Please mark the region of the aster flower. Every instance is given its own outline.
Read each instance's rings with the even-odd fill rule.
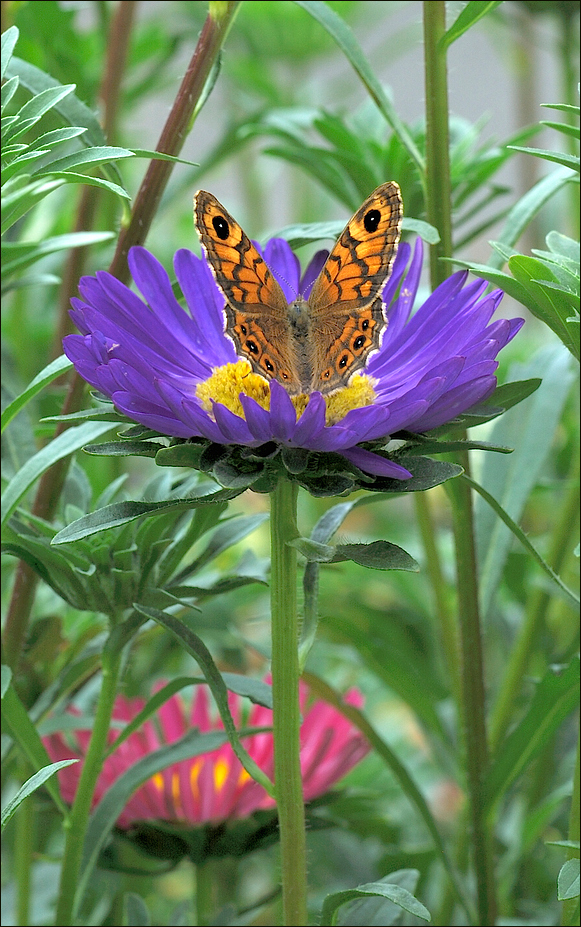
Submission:
[[[324,398],[318,391],[304,397],[291,397],[280,383],[266,380],[252,372],[248,361],[240,359],[224,330],[223,297],[204,258],[182,248],[174,257],[175,272],[189,311],[184,311],[174,295],[168,273],[144,247],[133,247],[128,255],[129,267],[143,299],[105,271],[81,279],[71,315],[82,335],[69,335],[63,340],[65,352],[83,378],[111,399],[119,412],[160,434],[215,446],[214,457],[235,446],[249,462],[281,455],[285,465],[300,483],[314,453],[370,479],[408,480],[412,473],[382,450],[391,436],[401,431],[423,433],[449,421],[489,397],[496,387],[497,355],[524,323],[521,319],[490,321],[503,295],[501,290],[485,295],[486,281],[466,282],[467,272],[457,272],[440,285],[412,315],[421,273],[423,249],[419,238],[413,252],[407,243],[401,244],[382,297],[388,309],[388,325],[379,351],[372,355],[363,375],[356,375],[347,387]],[[301,280],[299,262],[284,239],[271,239],[264,249],[264,258],[279,281],[289,301],[309,289],[327,254],[319,251]]]
[[[247,774],[229,743],[213,751],[172,765],[144,783],[130,798],[117,821],[117,827],[124,831],[143,830],[144,822],[157,823],[167,830],[175,825],[177,835],[196,828],[220,829],[225,824],[247,819],[257,812],[274,809],[275,801]],[[303,720],[301,728],[301,767],[305,802],[310,801],[326,793],[370,751],[368,742],[339,711],[321,700],[309,702],[309,688],[300,682],[300,701]],[[148,720],[105,759],[93,796],[92,807],[96,807],[112,785],[127,769],[152,752],[183,737],[192,727],[204,732],[223,730],[222,721],[211,714],[207,686],[199,685],[189,711],[181,695],[174,695],[161,705],[154,720]],[[61,793],[66,803],[73,803],[91,733],[87,728],[73,731],[69,743],[60,732],[43,738],[50,759],[79,758],[80,762],[59,772]],[[274,774],[273,733],[265,732],[242,739],[248,753],[270,778]],[[144,707],[145,701],[117,696],[113,713],[114,722],[129,723]],[[244,722],[247,727],[271,727],[272,710],[254,704]],[[242,701],[238,695],[229,692],[229,707],[237,726],[242,723]],[[361,707],[364,698],[356,688],[345,695],[345,703]],[[119,734],[114,729],[109,732],[109,744],[114,743]],[[272,831],[277,832],[275,814]]]

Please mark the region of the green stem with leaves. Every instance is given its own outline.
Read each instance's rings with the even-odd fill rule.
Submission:
[[[209,5],[209,13],[171,111],[160,136],[156,150],[174,156],[178,155],[199,111],[210,76],[217,65],[222,47],[239,6],[238,0],[213,0]],[[127,227],[122,230],[115,255],[109,269],[110,274],[125,282],[130,278],[126,255],[133,244],[143,244],[174,166],[172,162],[153,160],[149,167],[139,189]],[[24,563],[20,562],[4,630],[4,660],[14,670],[18,665],[26,638],[28,621],[34,599],[37,580],[36,574]],[[70,462],[68,457],[50,468],[40,481],[33,506],[33,513],[50,521],[56,509]],[[62,413],[66,415],[81,409],[86,385],[75,372],[71,378]],[[55,438],[67,427],[59,422],[55,431]],[[114,65],[121,60],[118,55],[109,60]],[[120,76],[117,72],[111,79],[119,82]]]
[[[300,757],[299,659],[298,654],[299,632],[297,610],[297,552],[290,543],[298,536],[296,516],[298,485],[281,477],[271,496],[271,591],[274,776],[279,822],[283,911],[283,925],[307,925],[306,833]]]
[[[452,480],[447,489],[451,500],[455,542],[461,664],[461,693],[459,711],[463,724],[472,854],[476,884],[478,924],[494,924],[496,917],[496,898],[491,837],[486,825],[483,789],[488,766],[488,750],[485,720],[485,697],[484,674],[472,497],[470,488],[461,480]],[[452,222],[449,147],[449,117],[446,52],[444,43],[446,3],[424,2],[424,36],[426,111],[426,196],[428,221],[438,229],[441,241],[431,252],[431,284],[433,289],[447,277],[448,271],[441,258],[452,257]],[[469,457],[466,451],[459,461],[469,473]]]
[[[75,922],[76,893],[82,860],[85,835],[88,823],[94,791],[103,763],[117,689],[117,684],[123,657],[123,649],[119,644],[118,634],[115,629],[106,642],[102,656],[102,682],[96,709],[94,723],[73,805],[64,826],[66,836],[55,922],[58,927],[68,927]]]

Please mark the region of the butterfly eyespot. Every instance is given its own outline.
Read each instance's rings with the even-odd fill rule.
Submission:
[[[219,239],[223,241],[227,239],[230,233],[230,229],[229,224],[224,217],[220,216],[215,216],[212,220],[212,224],[217,235]]]
[[[266,368],[267,371],[272,373],[275,369],[272,363],[267,359],[265,359],[264,364]]]
[[[288,380],[289,379],[289,375],[285,372],[281,372],[280,377],[281,375],[282,379]]]
[[[355,340],[353,344],[353,348],[356,352],[361,349],[365,346],[367,339],[364,335],[359,335]]]
[[[340,359],[338,365],[339,369],[344,369],[348,364],[349,360],[349,356],[348,354],[344,354]]]
[[[248,340],[244,343],[246,348],[251,354],[257,354],[260,352],[259,351],[258,347],[254,341]]]
[[[361,329],[366,332],[369,327],[370,322],[369,319],[364,319],[361,323]]]
[[[379,210],[375,209],[370,209],[365,215],[363,221],[364,226],[367,232],[370,233],[375,232],[377,229],[381,218],[381,214]]]
[[[248,330],[245,324],[240,324],[240,330],[242,334],[242,335],[246,336],[248,334]]]

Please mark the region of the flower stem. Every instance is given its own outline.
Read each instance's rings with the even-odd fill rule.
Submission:
[[[103,762],[117,688],[117,682],[123,656],[123,649],[117,645],[117,636],[114,631],[105,645],[102,656],[102,682],[91,736],[70,815],[64,825],[66,836],[55,922],[58,927],[68,927],[74,923],[76,892],[82,859],[84,840],[89,817],[94,790]]]
[[[220,52],[239,5],[235,0],[224,0],[224,2],[210,2],[208,16],[201,31],[196,48],[186,71],[169,116],[165,124],[156,147],[157,151],[175,156],[179,154],[191,128],[212,71],[219,58]],[[123,281],[128,281],[127,253],[132,246],[143,244],[174,166],[171,162],[153,159],[149,166],[136,198],[129,223],[121,233],[109,272]]]
[[[211,859],[202,864],[195,865],[195,882],[196,884],[195,893],[196,927],[204,927],[204,925],[210,924],[215,913],[213,902],[213,865]]]
[[[496,895],[491,837],[485,815],[483,789],[488,766],[488,750],[485,721],[484,672],[478,593],[478,573],[475,547],[473,511],[471,490],[462,480],[451,480],[448,486],[453,518],[457,577],[461,663],[461,695],[458,703],[464,730],[464,747],[469,804],[471,847],[475,876],[479,924],[495,924]],[[446,51],[442,41],[446,30],[446,3],[432,0],[423,3],[426,113],[426,201],[428,221],[438,229],[441,241],[431,251],[431,282],[433,289],[445,279],[449,271],[441,257],[452,257],[451,184],[449,150],[449,117]],[[464,451],[459,461],[469,473],[469,455]]]
[[[434,290],[450,273],[448,265],[441,263],[440,258],[452,256],[451,182],[450,178],[448,104],[446,54],[438,45],[445,32],[445,2],[430,0],[423,5],[425,74],[426,118],[426,208],[428,221],[437,228],[441,240],[430,249],[431,275],[431,285]]]
[[[460,692],[460,677],[457,622],[453,613],[452,602],[449,586],[445,579],[439,554],[435,539],[436,534],[429,502],[429,496],[423,492],[413,493],[415,506],[416,516],[422,539],[427,568],[433,595],[441,643],[441,650],[445,669],[450,681],[450,686],[456,702],[458,701]]]
[[[573,781],[573,792],[571,800],[571,807],[569,821],[568,840],[578,844],[580,839],[580,751],[579,728],[578,732],[576,760]],[[561,922],[564,927],[570,927],[579,921],[579,896],[566,899],[563,903],[562,918]],[[574,859],[578,857],[578,850],[571,846],[567,851],[567,859]]]
[[[283,925],[307,925],[306,890],[306,843],[304,806],[300,760],[300,722],[297,595],[297,551],[288,544],[297,537],[296,515],[298,486],[282,478],[271,495],[271,589],[274,773],[279,823],[283,912]]]

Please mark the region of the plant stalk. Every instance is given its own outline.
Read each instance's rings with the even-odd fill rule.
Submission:
[[[478,574],[471,490],[462,480],[451,480],[447,487],[451,503],[454,530],[458,600],[461,665],[461,693],[458,707],[463,726],[470,822],[470,839],[476,884],[478,924],[494,924],[496,917],[496,895],[491,836],[487,828],[483,798],[483,788],[488,767],[488,749],[486,733],[484,672],[478,589]],[[437,287],[448,275],[448,266],[440,258],[452,256],[452,221],[449,146],[449,114],[446,53],[443,41],[446,29],[446,3],[431,1],[423,3],[426,113],[426,201],[428,221],[438,229],[440,241],[431,251],[430,275],[432,288]],[[465,451],[458,462],[469,472],[469,455]]]
[[[306,890],[306,842],[304,805],[300,759],[300,727],[297,592],[297,552],[289,543],[298,536],[296,516],[298,485],[281,478],[271,496],[271,592],[274,777],[279,823],[283,915],[283,925],[301,927],[307,923]]]
[[[105,645],[102,656],[102,683],[97,703],[93,728],[70,815],[63,825],[66,836],[55,922],[56,927],[69,927],[75,923],[76,892],[82,860],[84,840],[89,818],[94,791],[103,763],[117,689],[117,684],[123,657],[123,648],[117,646],[117,635],[113,632]]]

